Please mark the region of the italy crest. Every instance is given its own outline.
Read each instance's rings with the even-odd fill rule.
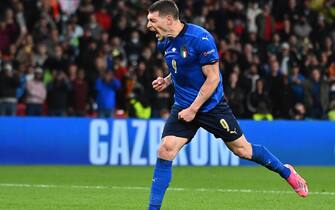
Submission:
[[[188,55],[188,51],[186,47],[184,46],[183,45],[180,49],[180,53],[183,58],[186,58]]]

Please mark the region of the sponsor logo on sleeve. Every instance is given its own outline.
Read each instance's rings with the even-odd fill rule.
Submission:
[[[207,56],[211,54],[215,53],[215,49],[212,49],[203,53],[204,56]]]

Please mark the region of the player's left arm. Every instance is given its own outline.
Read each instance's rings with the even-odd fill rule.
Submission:
[[[178,117],[184,121],[189,122],[193,120],[196,114],[203,104],[209,99],[216,89],[220,81],[219,61],[218,63],[219,58],[217,50],[214,39],[210,34],[203,34],[203,35],[194,40],[195,49],[198,53],[198,57],[199,63],[202,67],[202,71],[205,77],[206,77],[205,81],[201,87],[197,96],[191,105],[187,108],[178,113]]]
[[[190,109],[196,112],[198,112],[198,111],[203,104],[210,98],[218,86],[220,81],[220,77],[219,64],[220,63],[216,62],[215,63],[202,66],[202,71],[205,75],[206,79],[193,103],[191,104]]]
[[[189,122],[193,120],[196,114],[203,104],[209,99],[216,89],[217,88],[220,81],[220,78],[219,65],[217,60],[216,62],[202,66],[202,71],[206,78],[206,79],[202,86],[201,87],[197,96],[193,102],[188,108],[181,111],[178,115],[179,119],[181,119],[187,122]]]

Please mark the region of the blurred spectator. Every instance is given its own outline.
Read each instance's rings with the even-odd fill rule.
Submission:
[[[291,111],[290,110],[291,119],[296,120],[304,120],[306,116],[306,111],[305,106],[301,103],[296,103]]]
[[[70,64],[68,68],[68,70],[67,74],[70,81],[72,82],[77,79],[78,73],[78,68],[76,64]]]
[[[17,1],[14,6],[16,11],[16,20],[20,29],[21,33],[21,34],[25,34],[27,33],[27,29],[26,22],[25,13],[24,4],[21,2]]]
[[[18,48],[16,54],[16,61],[20,63],[21,64],[28,65],[32,65],[33,61],[34,52],[33,51],[34,47],[34,43],[33,38],[31,35],[27,35],[23,37],[18,44]]]
[[[245,98],[243,90],[238,86],[238,80],[239,82],[238,74],[235,72],[233,72],[230,76],[228,84],[225,87],[225,94],[227,101],[229,105],[232,109],[235,115],[239,118],[243,117],[245,112],[244,109],[244,100]]]
[[[297,63],[293,63],[292,66],[292,73],[289,77],[289,82],[292,88],[292,91],[294,99],[294,103],[301,102],[299,103],[303,103],[304,99],[304,87],[303,85],[305,78],[300,72],[300,68]]]
[[[93,4],[92,1],[93,0],[83,0],[80,5],[78,11],[79,20],[79,24],[83,25],[88,22],[89,19],[89,15],[93,13],[95,9]]]
[[[60,35],[58,30],[56,29],[52,29],[50,32],[50,36],[43,42],[42,42],[47,48],[47,55],[50,57],[55,57],[55,50],[56,46],[60,45],[61,43]]]
[[[20,83],[19,78],[15,71],[13,69],[12,65],[7,63],[8,64],[5,64],[4,68],[0,73],[0,115],[15,116],[16,114],[16,103],[17,105],[16,91]]]
[[[82,103],[96,104],[96,82],[101,71],[111,71],[121,83],[121,88],[117,89],[117,98],[113,99],[116,105],[124,113],[129,112],[130,99],[134,98],[134,91],[140,88],[144,98],[148,99],[148,106],[152,108],[151,117],[167,116],[166,112],[173,102],[173,94],[170,89],[162,93],[154,93],[150,84],[157,74],[168,75],[163,56],[156,49],[156,39],[155,34],[147,31],[146,24],[147,8],[153,1],[71,0],[33,1],[9,0],[0,2],[0,10],[2,14],[0,22],[0,71],[4,68],[4,64],[9,63],[17,70],[20,83],[16,90],[20,107],[24,107],[23,100],[25,83],[34,78],[34,69],[40,66],[43,70],[43,81],[50,86],[54,84],[59,74],[65,74],[61,77],[68,77],[68,84],[79,85],[73,92],[64,94],[69,96],[75,93],[79,97],[75,108],[73,98],[64,100],[65,113],[71,104],[70,114],[84,115],[87,107],[75,111]],[[236,87],[246,95],[256,90],[256,81],[261,77],[265,85],[264,90],[270,98],[269,104],[273,105],[273,117],[278,118],[287,118],[294,108],[294,104],[309,101],[311,91],[306,84],[312,83],[311,72],[315,69],[319,69],[322,83],[328,82],[329,101],[334,100],[335,96],[334,44],[335,34],[333,9],[335,1],[299,1],[295,0],[281,1],[234,1],[230,0],[220,1],[188,1],[176,1],[182,9],[182,16],[185,21],[202,25],[212,33],[218,44],[220,59],[220,69],[223,73],[224,84],[230,87],[229,76],[237,74],[239,79]],[[324,91],[322,104],[323,116],[328,111]],[[319,115],[311,115],[311,107],[306,103],[307,116],[312,118]],[[83,69],[83,79],[78,80],[77,69]],[[285,99],[293,92],[293,102],[288,103]],[[48,103],[55,95],[48,92]],[[245,99],[240,106],[247,107]],[[246,109],[247,116],[251,117],[250,110]],[[237,88],[227,89],[233,93]],[[2,79],[6,73],[0,72]],[[87,92],[81,85],[87,86]],[[307,89],[310,93],[303,93]],[[5,86],[2,82],[1,87]]]
[[[330,93],[329,95],[330,99],[330,101],[334,101],[335,99],[335,63],[333,63],[329,66],[328,73],[328,77]]]
[[[291,23],[289,18],[287,17],[286,17],[283,22],[283,28],[280,32],[280,35],[282,40],[287,42],[288,40],[289,42],[289,38],[292,34],[292,23]]]
[[[264,82],[262,79],[258,79],[256,83],[256,87],[255,91],[249,93],[248,97],[247,98],[247,106],[249,110],[252,114],[252,118],[255,120],[272,120],[273,118],[272,114],[271,113],[271,108],[270,99],[267,94],[264,90]]]
[[[45,86],[43,82],[43,70],[40,68],[36,68],[35,71],[34,75],[34,79],[27,82],[26,91],[26,101],[27,105],[26,110],[26,114],[29,116],[38,116],[42,115],[43,111],[43,107],[46,97],[47,91]]]
[[[95,14],[96,20],[99,24],[104,30],[105,31],[109,31],[111,27],[112,23],[112,18],[105,7],[103,5]]]
[[[246,92],[248,93],[254,91],[255,91],[256,87],[256,83],[257,81],[260,77],[259,72],[258,74],[258,69],[257,65],[253,64],[252,64],[246,73],[246,77],[247,83]]]
[[[80,1],[81,0],[70,0],[72,1],[64,0],[58,0],[59,2],[60,7],[62,11],[64,14],[69,16],[70,15],[74,13],[75,13],[78,8]]]
[[[256,21],[258,32],[258,37],[262,40],[266,42],[269,42],[271,39],[275,29],[275,22],[273,17],[271,14],[271,10],[270,5],[266,4],[263,9],[262,13],[260,14],[256,17]]]
[[[130,42],[126,43],[125,50],[127,51],[128,57],[128,61],[131,63],[135,62],[136,64],[139,59],[139,56],[141,52],[142,46],[141,40],[140,38],[140,34],[138,31],[134,31],[131,33]]]
[[[283,109],[282,104],[283,100],[285,100],[283,96],[284,84],[284,79],[282,74],[277,60],[275,59],[274,59],[270,61],[270,73],[271,74],[266,77],[267,83],[267,87],[269,92],[269,96],[272,103],[272,115],[275,117],[280,117],[282,112],[285,112],[281,109]]]
[[[281,73],[284,75],[288,75],[290,74],[289,69],[290,71],[290,65],[294,64],[292,63],[297,63],[297,59],[295,54],[293,51],[292,52],[288,43],[284,42],[281,46],[281,51],[278,53],[279,57]]]
[[[95,40],[100,40],[103,30],[102,28],[97,22],[95,14],[91,14],[89,19],[89,23],[86,25],[85,30],[86,35],[91,37]]]
[[[88,84],[86,80],[85,79],[85,72],[82,70],[78,70],[80,71],[76,72],[76,77],[71,80],[72,84],[72,91],[71,95],[72,103],[72,110],[74,115],[77,116],[85,116],[88,109],[88,100],[89,102],[88,93]]]
[[[316,55],[311,51],[309,51],[304,60],[304,67],[305,71],[304,74],[308,77],[310,77],[312,72],[313,69],[314,71],[314,69],[319,67],[319,62]]]
[[[248,7],[246,12],[248,23],[247,21],[248,28],[248,32],[256,32],[257,34],[258,27],[257,29],[256,21],[256,17],[262,13],[262,11],[259,7],[258,2],[254,1],[252,1],[248,3]]]
[[[284,11],[283,10],[285,16],[290,18],[290,22],[297,22],[299,19],[299,9],[297,3],[297,1],[295,0],[290,0],[286,1],[288,2],[287,6]]]
[[[327,36],[323,41],[321,47],[322,51],[329,57],[332,57],[334,60],[333,55],[334,57],[334,46],[333,42],[335,42],[330,38],[332,37]]]
[[[16,90],[16,97],[18,101],[18,103],[21,103],[23,100],[25,93],[27,80],[26,73],[27,73],[26,70],[27,67],[25,65],[21,64],[19,64],[17,71],[17,72],[19,79],[19,85]]]
[[[53,71],[54,70],[60,71],[64,71],[67,69],[69,62],[65,55],[64,54],[63,50],[61,46],[56,46],[54,50],[55,50],[55,54],[54,57],[48,57],[48,58],[45,62],[45,68]]]
[[[327,114],[328,115],[328,119],[332,121],[335,121],[335,100],[333,100],[332,102],[331,100],[330,107],[330,108]]]
[[[127,108],[126,107],[126,96],[125,92],[126,82],[126,76],[128,72],[128,69],[126,65],[125,66],[125,62],[121,55],[114,57],[114,62],[113,71],[115,78],[119,80],[120,81],[122,85],[121,86],[117,91],[117,97],[116,99],[118,108],[123,109]]]
[[[33,57],[33,61],[32,65],[35,66],[44,66],[45,62],[46,61],[48,57],[47,53],[47,49],[45,45],[43,44],[39,44],[37,48],[37,52]]]
[[[161,117],[162,116],[166,116],[165,110],[169,110],[170,105],[172,104],[171,97],[171,89],[169,86],[168,88],[160,92],[154,92],[153,95],[152,110],[152,117],[157,118]],[[163,69],[159,67],[155,67],[154,70],[154,76],[155,78],[160,77],[164,77],[164,73]]]
[[[248,69],[252,63],[253,62],[253,58],[254,54],[252,45],[248,43],[247,42],[244,46],[243,53],[241,56],[240,63],[239,61],[240,66],[243,70],[246,69]]]
[[[33,34],[34,42],[38,43],[43,41],[47,40],[50,34],[51,29],[57,28],[55,24],[49,16],[41,15],[41,16],[38,23],[34,26]]]
[[[304,86],[304,94],[305,92],[304,103],[305,105],[307,110],[308,116],[312,118],[321,119],[325,117],[325,114],[328,109],[329,105],[329,87],[327,83],[321,77],[320,71],[318,69],[314,69],[311,73],[311,78],[305,81]]]
[[[54,74],[54,79],[47,85],[48,97],[47,96],[48,104],[48,114],[51,116],[66,116],[69,105],[69,99],[71,88],[71,84],[66,74],[62,71],[55,71]]]
[[[101,77],[99,77],[96,81],[95,90],[96,88],[97,95],[96,99],[98,108],[98,115],[99,117],[108,118],[112,117],[114,113],[116,106],[115,108],[116,102],[116,91],[121,88],[121,84],[119,80],[115,78],[112,72],[108,71],[104,72],[103,72]]]
[[[283,48],[284,42],[282,45],[281,42],[281,37],[278,33],[274,33],[276,34],[273,34],[272,42],[267,45],[267,49],[268,53],[274,54],[275,55],[279,55],[281,51],[284,47]],[[286,48],[286,45],[285,46]]]
[[[300,17],[299,21],[296,22],[294,26],[294,32],[298,37],[303,38],[308,37],[310,34],[312,30],[312,28],[308,22],[307,21],[306,17],[304,16],[300,16]]]
[[[291,84],[290,84],[288,76],[284,76],[283,79],[283,83],[282,98],[280,106],[281,107],[280,111],[280,118],[289,119],[290,117],[289,113],[292,108],[294,105],[295,104],[294,97]]]
[[[18,29],[14,19],[13,11],[11,9],[7,9],[5,12],[5,16],[3,20],[0,20],[0,51],[4,52],[8,52],[10,50],[8,50],[10,45],[15,42],[15,41],[18,36]]]
[[[149,103],[149,100],[145,95],[143,91],[143,89],[137,88],[133,90],[134,96],[134,97],[130,99],[130,104],[129,117],[139,118],[142,119],[147,119],[151,117],[151,112],[152,110]]]

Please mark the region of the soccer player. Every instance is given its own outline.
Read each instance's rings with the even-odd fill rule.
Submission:
[[[306,197],[308,193],[307,185],[304,179],[298,175],[292,166],[283,164],[269,151],[264,146],[249,143],[243,134],[236,119],[224,98],[222,83],[222,77],[219,70],[219,59],[217,50],[214,39],[209,32],[199,26],[180,21],[178,6],[171,0],[159,0],[152,4],[148,10],[147,20],[148,18],[147,28],[151,31],[155,32],[158,39],[157,47],[163,53],[170,72],[165,78],[159,77],[152,82],[153,88],[158,92],[162,91],[173,83],[175,90],[175,102],[172,108],[170,116],[167,120],[162,136],[162,140],[158,150],[158,156],[153,175],[150,197],[149,210],[160,209],[165,192],[170,183],[172,171],[172,161],[176,156],[180,149],[192,139],[200,126],[217,137],[221,138],[230,150],[236,155],[240,157],[257,163],[277,173],[289,183],[299,196]]]

